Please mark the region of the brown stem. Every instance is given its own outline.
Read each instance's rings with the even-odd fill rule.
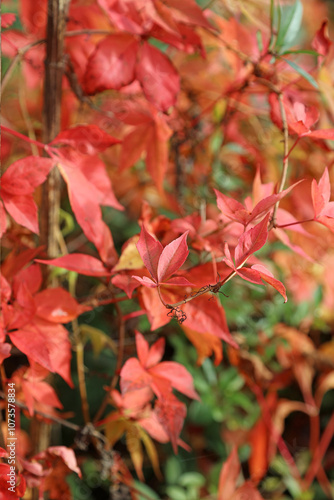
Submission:
[[[195,299],[196,298],[209,292],[216,293],[220,290],[220,288],[236,275],[236,271],[232,271],[225,279],[220,281],[214,285],[208,285],[204,287],[198,291],[183,300],[173,304],[168,304],[162,299],[160,290],[158,289],[159,298],[165,307],[172,310]]]
[[[52,141],[60,131],[61,107],[63,69],[64,45],[64,38],[66,25],[66,21],[70,0],[48,0],[47,36],[46,41],[45,77],[44,90],[44,104],[43,115],[44,127],[43,142],[48,143]],[[41,219],[41,242],[47,246],[47,252],[49,257],[56,257],[58,253],[58,245],[57,236],[58,232],[61,182],[59,173],[57,169],[53,169],[43,187],[42,196]]]
[[[131,298],[131,299],[128,296],[118,297],[107,298],[105,299],[98,296],[93,296],[85,300],[80,304],[94,308],[104,305],[112,304],[116,304],[120,302],[123,302],[134,298],[138,295],[134,292]]]
[[[38,414],[47,419],[55,422],[60,424],[61,425],[69,428],[75,431],[79,431],[80,427],[76,424],[67,421],[59,417],[53,416],[35,408],[34,413]],[[20,408],[29,411],[27,406],[23,403],[17,400],[15,400],[15,405]],[[0,398],[7,401],[7,399],[6,394],[2,391],[0,391]]]

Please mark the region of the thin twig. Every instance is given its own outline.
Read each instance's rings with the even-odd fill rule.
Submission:
[[[209,292],[216,293],[220,290],[220,288],[236,275],[236,271],[232,271],[226,278],[220,281],[213,285],[208,285],[204,287],[197,292],[196,292],[189,296],[184,299],[183,300],[173,304],[168,304],[164,302],[161,298],[161,294],[159,292],[159,288],[158,291],[159,295],[162,302],[165,307],[172,310],[197,298]]]
[[[128,296],[118,297],[114,297],[106,299],[101,298],[100,300],[99,297],[94,296],[85,300],[85,301],[81,302],[82,305],[87,306],[94,308],[104,305],[112,304],[116,304],[120,302],[125,302],[123,301],[131,300],[137,296],[137,295],[138,294],[134,293],[131,298],[130,300]]]
[[[286,181],[289,163],[288,164],[289,152],[289,136],[287,119],[283,99],[283,95],[284,94],[280,93],[276,96],[278,97],[283,129],[284,150],[283,163],[283,167],[280,184],[278,189],[278,193],[282,192],[284,188]],[[273,212],[270,224],[269,229],[276,227],[276,216],[280,201],[278,201],[275,206]]]
[[[113,31],[109,30],[89,29],[83,29],[81,30],[77,30],[69,31],[64,34],[65,37],[71,37],[83,35],[90,35],[88,36],[97,35],[109,35],[113,34]]]
[[[24,47],[17,49],[17,53],[12,60],[4,76],[2,81],[1,92],[3,92],[15,68],[18,63],[28,51],[37,46],[41,44],[45,43],[45,39],[40,39],[29,44]]]
[[[309,222],[312,222],[316,219],[305,219],[307,220],[298,221],[291,223],[284,224],[280,225],[279,224],[275,224],[275,228],[280,228],[280,229],[284,228],[288,228],[288,227]]]
[[[36,409],[35,408],[34,413],[38,414],[45,418],[55,422],[65,427],[67,427],[75,431],[79,431],[80,427],[76,424],[67,421],[59,417],[53,416],[55,415],[50,415],[40,410]],[[28,407],[23,403],[19,401],[15,400],[15,405],[20,408],[29,411]],[[0,398],[7,401],[7,398],[4,392],[0,390]]]
[[[26,97],[25,92],[24,81],[22,78],[19,83],[18,93],[19,103],[24,121],[28,132],[29,137],[31,140],[36,141],[36,137],[35,133],[27,107],[26,102]],[[31,143],[32,156],[38,156],[39,152],[35,143]]]
[[[22,134],[18,132],[3,125],[0,125],[1,130],[10,134],[29,143],[34,144],[39,148],[43,149],[47,152],[49,150],[49,146],[39,141],[33,140]]]

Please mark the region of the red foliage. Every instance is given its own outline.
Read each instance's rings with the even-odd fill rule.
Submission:
[[[51,62],[47,0],[20,0],[18,17],[23,30],[12,29],[17,14],[5,13],[1,17],[3,56],[11,59],[3,79],[3,171],[0,190],[0,232],[4,248],[1,266],[0,368],[3,398],[30,417],[57,421],[79,432],[72,447],[54,446],[29,457],[18,456],[13,473],[13,490],[8,490],[5,479],[11,470],[6,452],[1,450],[0,477],[0,500],[23,497],[27,485],[54,499],[71,499],[71,490],[65,479],[71,471],[82,476],[75,452],[78,448],[89,456],[91,446],[101,466],[101,477],[124,484],[136,499],[134,481],[120,455],[110,451],[124,437],[138,478],[144,481],[144,445],[156,475],[160,477],[158,454],[152,440],[190,449],[181,436],[187,414],[187,398],[200,401],[191,373],[179,362],[163,360],[167,335],[174,331],[185,335],[197,350],[199,366],[214,353],[216,367],[221,365],[226,344],[229,363],[237,369],[261,413],[251,428],[237,436],[227,427],[221,431],[233,446],[220,472],[218,500],[263,499],[257,488],[278,451],[285,458],[301,497],[316,477],[325,494],[331,489],[322,460],[334,432],[332,420],[322,432],[320,414],[323,394],[334,386],[331,355],[320,354],[306,333],[334,319],[333,264],[334,203],[331,199],[333,121],[332,70],[333,53],[326,19],[310,41],[313,51],[293,47],[302,19],[301,2],[264,9],[251,2],[242,7],[209,5],[203,9],[193,0],[71,0],[65,21],[64,52]],[[236,319],[226,320],[229,303],[217,295],[237,276],[247,301],[254,301],[253,323],[263,311],[249,284],[270,285],[268,292],[302,301],[321,286],[326,294],[315,307],[321,312],[305,314],[298,329],[282,324],[271,325],[272,336],[258,330],[259,341],[247,343]],[[88,405],[84,348],[88,339],[98,355],[102,349],[117,350],[115,370],[94,418]],[[314,456],[303,478],[283,438],[285,416],[295,411],[304,413],[310,422],[310,452]],[[52,91],[43,75],[50,64],[58,68],[63,87],[53,103],[60,118],[48,144],[42,143],[47,122],[40,124]],[[61,395],[57,395],[50,374],[58,374],[80,394],[84,428],[67,421]],[[241,468],[237,447],[249,442],[252,448],[249,463],[250,478],[240,483]],[[137,328],[140,316],[145,315],[157,340],[151,346]],[[280,399],[279,391],[295,381],[303,401]],[[109,320],[118,332],[118,344],[100,329]],[[75,352],[78,375],[72,381],[71,358]],[[89,326],[84,312],[102,319]],[[15,385],[17,399],[4,392]],[[275,357],[275,364],[268,369],[264,362]],[[137,358],[129,346],[135,337]],[[49,242],[53,233],[57,256]],[[23,73],[13,71],[19,61]],[[313,0],[311,11],[316,12],[317,0]],[[9,80],[16,91],[8,91]],[[135,220],[142,229],[133,230]]]

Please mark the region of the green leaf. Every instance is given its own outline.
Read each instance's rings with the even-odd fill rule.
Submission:
[[[280,55],[298,54],[304,54],[316,56],[320,55],[317,52],[313,50],[306,50],[300,49],[302,50],[289,50],[285,51]]]
[[[263,51],[263,44],[262,33],[259,29],[256,33],[257,42],[260,53],[261,52]]]
[[[180,485],[187,488],[193,486],[197,488],[201,488],[205,484],[206,480],[204,476],[201,474],[197,472],[187,472],[183,474],[182,474],[178,482]]]
[[[288,64],[299,74],[308,81],[311,85],[317,89],[319,88],[318,84],[317,83],[311,75],[305,71],[305,70],[295,63],[287,59],[281,58],[282,59]]]
[[[160,497],[147,485],[140,482],[141,481],[134,480],[133,482],[135,490],[136,490],[136,498],[138,498],[138,500],[149,500],[147,499],[154,500],[160,500]]]
[[[177,478],[181,476],[182,468],[179,460],[176,456],[172,456],[168,458],[168,459],[165,466],[164,471],[165,478],[167,483],[171,483],[172,484],[177,482]]]
[[[59,211],[59,215],[60,223],[62,226],[62,233],[63,237],[65,237],[72,233],[72,232],[75,228],[75,224],[73,215],[60,208]]]
[[[303,11],[303,7],[300,1],[301,0],[297,0],[293,5],[287,5],[279,6],[277,11],[278,17],[282,19],[278,28],[278,33],[275,46],[276,51],[279,53],[293,45],[296,39],[299,34],[302,20]]]
[[[186,491],[182,488],[178,486],[169,486],[166,488],[166,492],[170,500],[188,500],[188,497]]]

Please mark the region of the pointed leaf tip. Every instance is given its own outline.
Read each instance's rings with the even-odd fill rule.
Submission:
[[[186,241],[189,231],[186,231],[183,235],[169,243],[163,250],[159,259],[157,274],[159,283],[160,283],[166,280],[180,268],[186,260],[189,253],[188,246]]]

